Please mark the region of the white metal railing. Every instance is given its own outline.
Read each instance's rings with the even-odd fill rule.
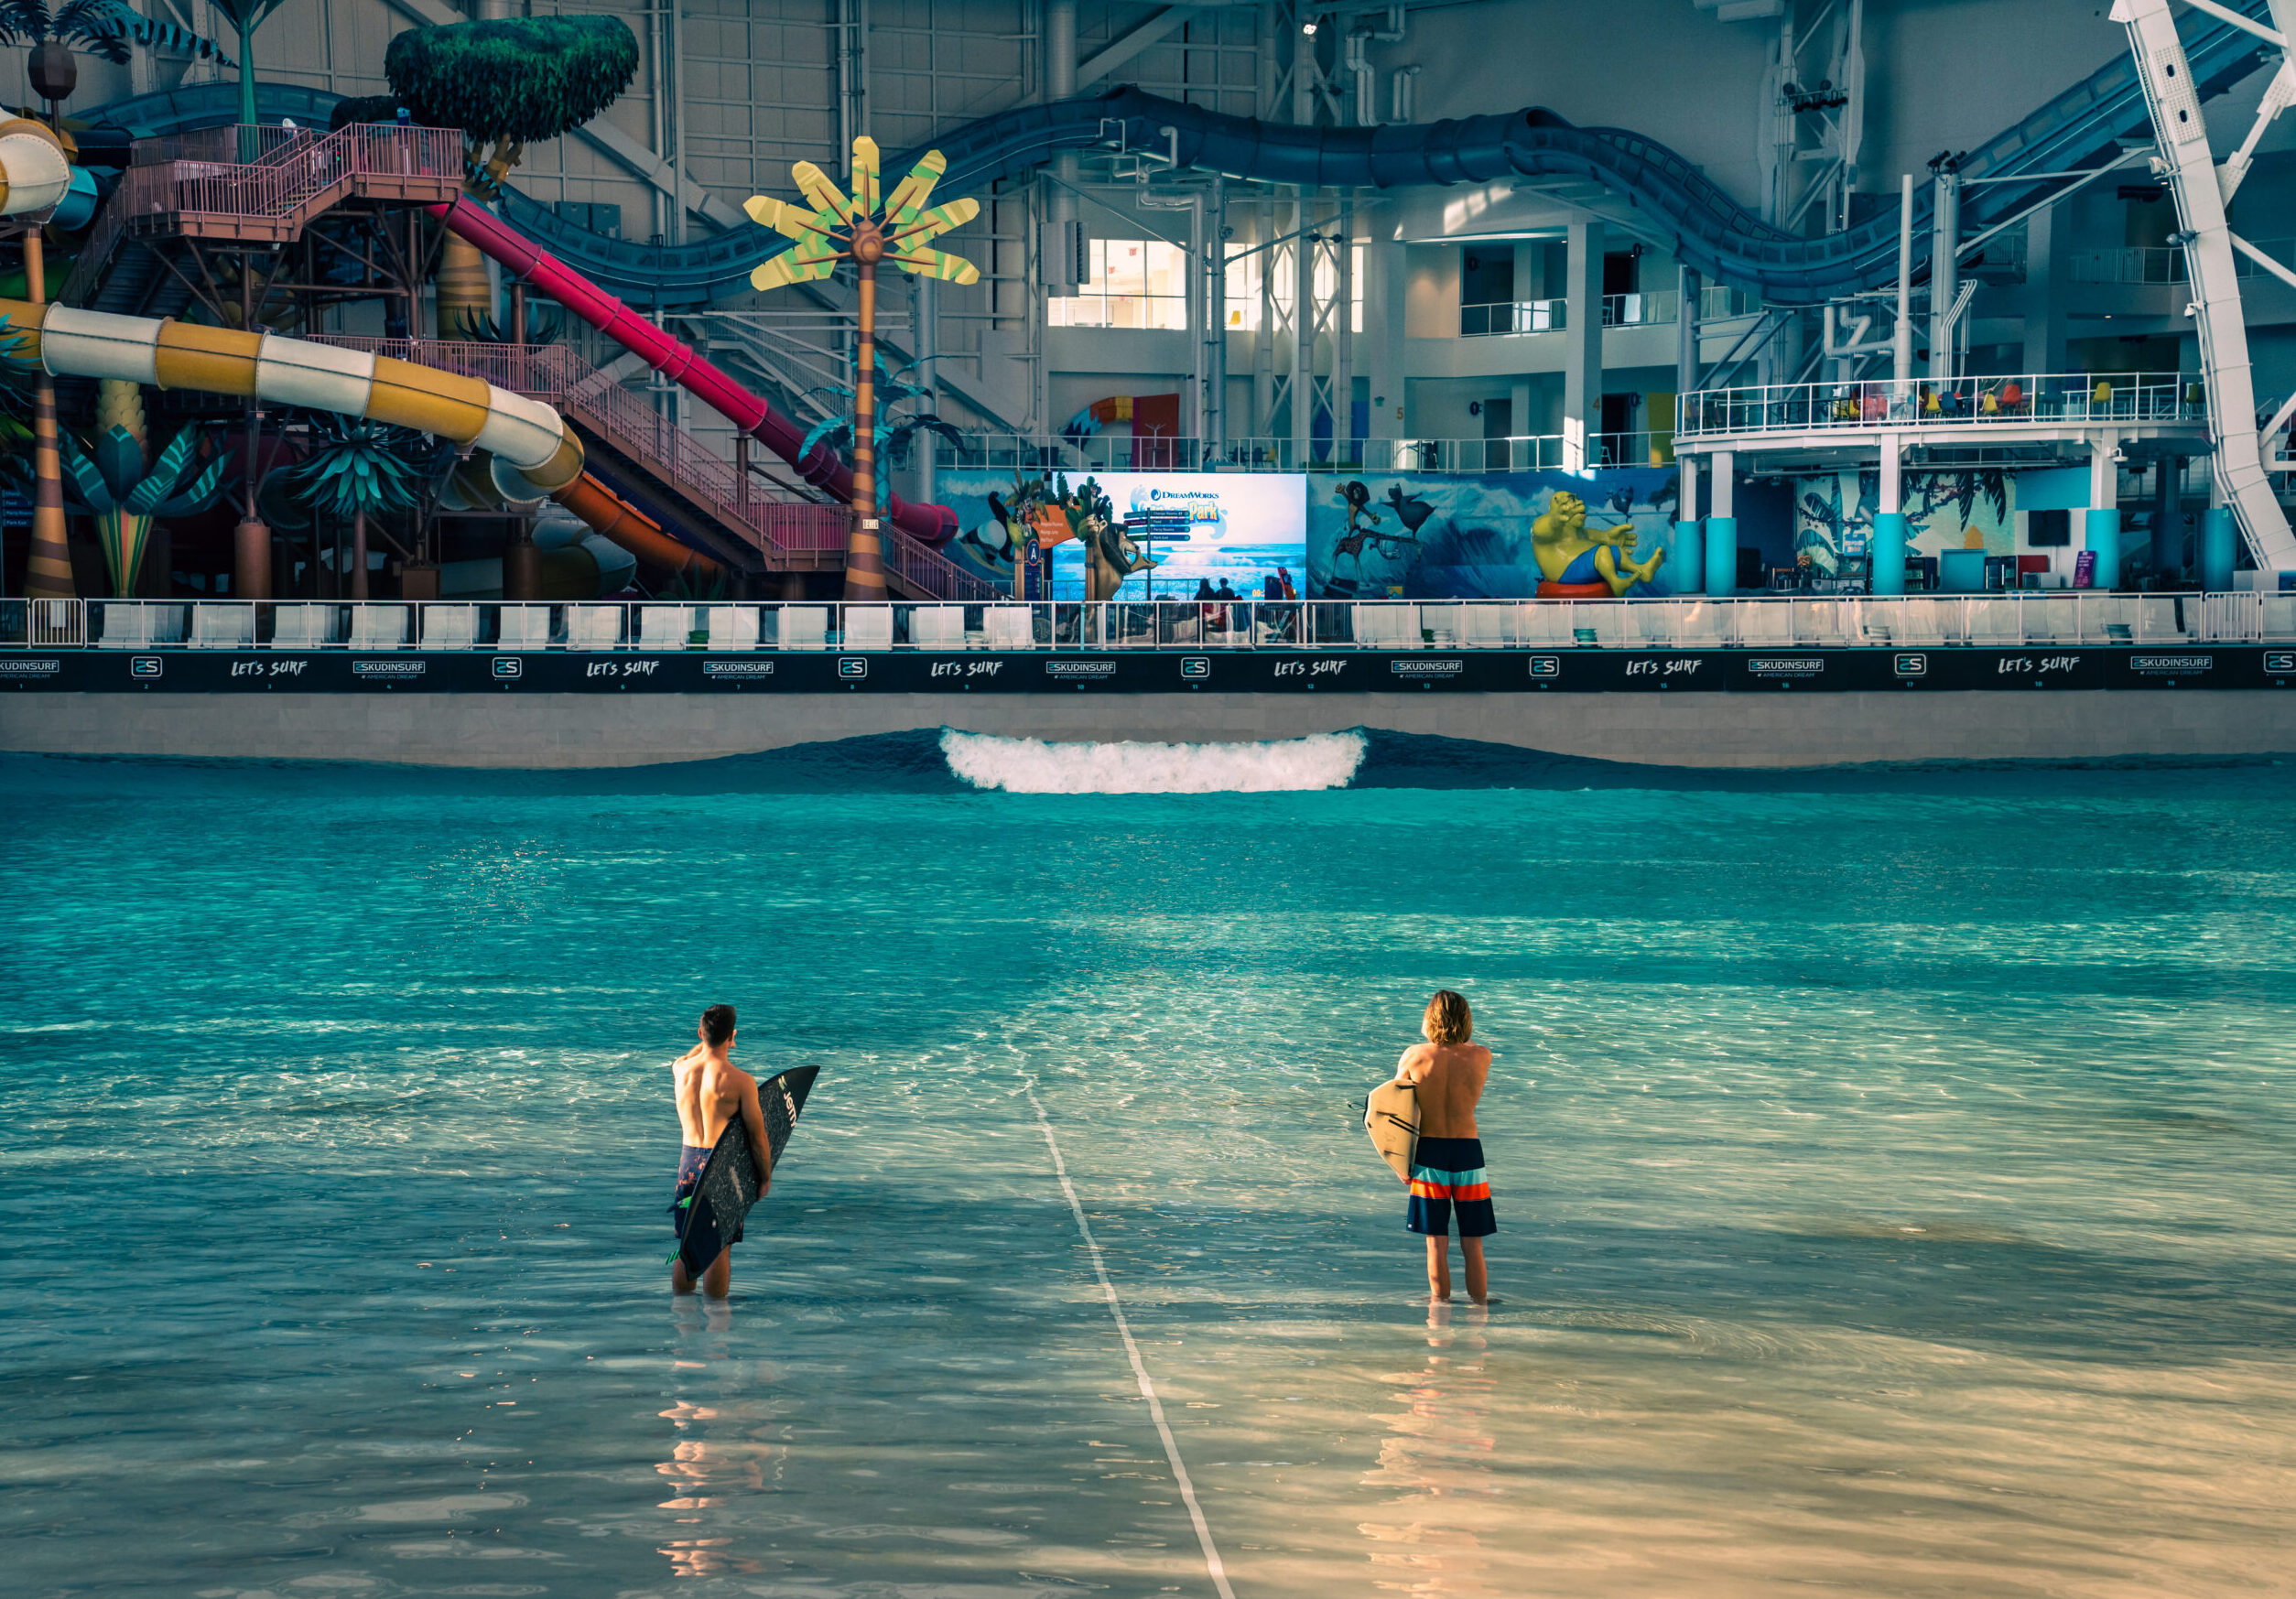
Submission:
[[[1504,470],[1562,470],[1570,465],[1662,465],[1671,435],[1643,431],[1591,435],[1585,463],[1567,462],[1563,434],[1499,438],[1311,439],[1305,446],[1291,438],[1233,438],[1216,445],[1191,438],[1099,436],[1085,438],[1020,435],[978,435],[959,446],[940,445],[937,461],[940,469],[988,470],[1030,477],[1056,470],[1068,473],[1190,471],[1472,473]]]
[[[1567,328],[1567,301],[1561,297],[1461,305],[1459,335],[1464,338],[1521,335],[1559,330]],[[1602,296],[1602,326],[1608,328],[1672,324],[1679,320],[1680,295],[1676,289]],[[1726,286],[1707,286],[1701,290],[1699,316],[1702,321],[1719,320],[1753,314],[1760,308],[1758,298]]]
[[[2180,246],[2139,246],[2077,251],[2070,254],[2067,276],[2075,282],[2160,286],[2183,285],[2189,282],[2185,251]],[[2296,238],[2256,242],[2256,248],[2282,265],[2296,266]],[[2236,260],[2236,275],[2243,279],[2273,276],[2261,264],[2243,254]]]
[[[2166,373],[2089,373],[1974,376],[1939,382],[1926,379],[1809,383],[1698,391],[1689,395],[1678,414],[1677,435],[1686,438],[1840,429],[1982,425],[2206,424],[2205,387],[2198,374]]]
[[[270,601],[190,600],[0,600],[0,649],[193,649],[377,654],[406,651],[705,652],[1160,648],[1328,649],[1912,647],[2296,643],[2296,592],[2128,594],[2046,590],[1967,595],[1677,598],[1619,600],[1511,600],[1336,601],[1060,600],[1023,603]]]

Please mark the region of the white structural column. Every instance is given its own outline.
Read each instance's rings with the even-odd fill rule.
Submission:
[[[2265,470],[2256,424],[2256,398],[2232,235],[2227,223],[2223,192],[2198,96],[2167,0],[2114,0],[2112,20],[2123,23],[2142,80],[2161,154],[2153,165],[2172,189],[2182,226],[2215,448],[2214,473],[2236,515],[2260,572],[2296,570],[2296,541]],[[2277,22],[2296,20],[2291,8],[2277,0],[2271,10]],[[2093,508],[2112,503],[2092,498]]]
[[[1404,245],[1392,237],[1394,227],[1383,213],[1374,213],[1378,219],[1371,230],[1373,236],[1366,245],[1365,332],[1371,414],[1369,438],[1392,441],[1404,436],[1407,402],[1407,261]]]
[[[1317,191],[1302,188],[1295,211],[1299,236],[1293,244],[1289,259],[1294,274],[1290,380],[1288,389],[1293,467],[1304,466],[1311,458],[1311,428],[1315,406],[1316,326],[1314,283],[1317,247],[1311,234],[1319,230]]]
[[[1591,436],[1599,430],[1602,392],[1602,280],[1605,227],[1599,218],[1571,221],[1566,231],[1566,294],[1563,435],[1564,470],[1581,470],[1592,464]]]
[[[915,384],[924,391],[916,404],[921,412],[938,415],[937,378],[937,279],[926,275],[911,275],[914,319],[913,343]],[[919,428],[913,437],[918,500],[923,503],[937,503],[937,438],[930,428]]]
[[[1048,294],[1075,289],[1080,280],[1075,257],[1083,253],[1075,186],[1079,173],[1078,155],[1071,149],[1056,154],[1051,169],[1054,179],[1045,199],[1045,241],[1040,247],[1042,280]],[[1076,93],[1077,44],[1077,0],[1046,0],[1044,10],[1044,79],[1045,98],[1056,103]]]
[[[1940,168],[1933,184],[1933,198],[1928,375],[1933,383],[1949,382],[1954,375],[1953,345],[1955,340],[1949,320],[1958,292],[1957,261],[1959,240],[1958,212],[1960,186],[1958,173],[1949,168]]]

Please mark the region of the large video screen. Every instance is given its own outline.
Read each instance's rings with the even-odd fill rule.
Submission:
[[[1140,556],[1156,563],[1124,578],[1120,599],[1189,599],[1207,582],[1216,590],[1224,580],[1237,595],[1261,596],[1268,578],[1281,569],[1295,589],[1305,589],[1308,486],[1304,475],[1261,473],[1110,472],[1068,474],[1072,490],[1088,477],[1107,494]],[[947,470],[938,475],[938,498],[958,513],[960,534],[946,553],[993,581],[1009,586],[1013,569],[990,495],[1002,503],[1014,492],[1013,473]],[[1081,599],[1085,592],[1085,552],[1073,539],[1051,550],[1053,598]]]

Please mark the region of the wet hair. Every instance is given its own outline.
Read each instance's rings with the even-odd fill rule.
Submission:
[[[1431,1041],[1440,1045],[1455,1044],[1467,1042],[1472,1036],[1472,1013],[1467,1000],[1459,993],[1446,989],[1438,990],[1427,1005],[1424,1017],[1425,1032]]]
[[[724,1004],[716,1004],[708,1008],[701,1015],[700,1025],[708,1043],[713,1046],[722,1045],[734,1034],[736,1024],[736,1014],[733,1007]]]

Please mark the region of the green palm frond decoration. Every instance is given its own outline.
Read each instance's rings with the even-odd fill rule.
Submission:
[[[65,5],[51,7],[45,0],[0,0],[0,42],[35,44],[52,38],[118,65],[130,60],[132,45],[172,50],[230,66],[234,64],[213,41],[179,26],[142,16],[123,0],[67,0]]]
[[[775,256],[753,272],[752,283],[759,290],[829,277],[840,259],[889,260],[909,273],[962,284],[978,282],[978,270],[970,263],[927,247],[932,241],[979,216],[979,202],[969,198],[929,209],[926,203],[948,164],[939,151],[929,151],[880,207],[878,146],[865,135],[852,142],[855,192],[850,197],[813,162],[797,163],[792,177],[813,208],[809,211],[761,195],[744,204],[752,219],[794,241],[795,248]]]
[[[196,425],[183,427],[155,460],[146,464],[144,443],[131,427],[115,422],[84,442],[65,432],[59,440],[68,500],[93,516],[116,596],[134,593],[153,520],[195,514],[210,507],[222,493],[230,462],[221,451],[201,462]],[[140,423],[140,400],[131,420]]]
[[[340,522],[410,509],[419,502],[435,473],[437,450],[427,436],[415,430],[365,419],[314,412],[312,443],[306,459],[271,475],[295,501]]]

